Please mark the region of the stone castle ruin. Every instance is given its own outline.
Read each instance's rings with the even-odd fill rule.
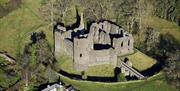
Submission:
[[[82,71],[86,70],[89,66],[93,66],[103,64],[112,64],[115,68],[117,65],[117,57],[120,56],[134,52],[133,48],[133,44],[134,40],[132,36],[132,34],[130,34],[121,27],[115,24],[108,21],[105,21],[95,22],[91,24],[89,29],[85,31],[85,28],[83,20],[83,14],[81,14],[79,25],[78,27],[71,29],[69,29],[61,24],[57,24],[57,25],[54,32],[55,42],[55,56],[57,57],[64,54],[70,56],[73,60],[74,66],[77,71]]]

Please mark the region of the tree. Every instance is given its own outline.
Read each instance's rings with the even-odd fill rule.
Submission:
[[[43,18],[41,19],[43,19],[47,22],[48,22],[52,23],[53,21],[53,10],[54,12],[53,8],[54,10],[53,3],[54,5],[54,0],[43,0],[42,4],[39,10],[40,10],[40,13]]]
[[[85,71],[82,71],[81,73],[82,79],[87,79],[87,73],[86,75]]]
[[[171,52],[172,53],[179,49],[180,49],[179,46],[180,45],[177,39],[173,38],[175,37],[168,33],[165,34],[162,34],[160,37],[160,41],[159,48],[165,51],[166,52]],[[164,45],[165,44],[167,45]]]
[[[141,51],[145,52],[143,53],[147,53],[147,54],[154,57],[156,54],[156,52],[157,54],[159,50],[156,50],[160,47],[158,47],[160,42],[160,33],[156,30],[152,29],[154,28],[148,27],[144,33],[143,32],[144,36],[144,38],[143,45],[142,43],[140,47]],[[142,35],[141,38],[143,38]]]
[[[42,75],[44,74],[43,72],[47,73],[48,71],[49,73],[50,68],[46,71],[45,71],[44,67],[51,67],[54,61],[54,58],[53,53],[49,45],[45,35],[43,32],[38,32],[40,33],[33,33],[31,36],[31,43],[28,43],[25,47],[25,48],[24,52],[22,56],[23,58],[21,64],[22,68],[22,77],[25,82],[26,86],[29,86],[29,81],[34,82],[34,84],[38,83],[38,80],[40,83],[44,83],[47,82],[52,79],[45,79],[47,75]]]
[[[126,79],[124,73],[120,73],[117,75],[117,79],[119,82],[126,81]]]
[[[180,8],[179,3],[180,5],[180,0],[152,0],[151,2],[154,7],[153,13],[154,15],[167,20],[173,21],[178,23],[179,17],[180,17],[180,13],[178,12],[180,12]]]
[[[138,33],[140,30],[140,26],[139,22],[135,21],[133,24],[132,29],[132,33],[134,34],[138,34]]]
[[[35,33],[35,35],[37,39],[36,43],[34,44],[36,47],[36,58],[37,62],[42,63],[46,65],[48,64],[52,64],[54,60],[53,52],[52,51],[49,44],[48,45],[48,41],[44,38],[46,38],[45,34],[42,32],[38,33]]]
[[[168,58],[165,60],[165,64],[166,62],[164,69],[164,70],[166,74],[167,79],[169,83],[170,84],[175,87],[176,87],[177,91],[178,91],[179,88],[180,90],[180,50],[178,50],[173,53],[168,53],[166,54]]]
[[[161,34],[152,28],[150,27],[149,26],[145,32],[145,37],[146,35],[145,42],[147,47],[147,51],[148,51],[152,48],[156,47],[159,42],[159,35]]]
[[[43,0],[42,5],[41,3],[40,13],[44,20],[48,22],[51,22],[53,25],[54,21],[62,21],[60,22],[64,23],[64,17],[66,13],[66,12],[70,6],[72,1],[73,0]]]
[[[57,20],[62,22],[63,24],[64,22],[64,18],[68,9],[71,5],[72,3],[71,4],[72,0],[55,0],[54,7],[54,20],[56,20],[57,22]]]

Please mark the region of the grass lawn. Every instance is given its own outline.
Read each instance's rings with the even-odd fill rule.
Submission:
[[[103,65],[98,65],[90,67],[85,71],[85,74],[89,76],[96,76],[105,77],[103,76],[108,77],[113,77],[114,75],[114,70],[113,65],[107,64],[101,64]]]
[[[73,60],[67,56],[64,55],[59,57],[61,58],[58,60],[59,67],[60,65],[61,70],[65,71],[71,74],[79,74],[80,76],[81,73],[76,71],[73,66]]]
[[[124,56],[120,59],[124,59],[126,56],[129,60],[130,61],[131,61],[134,68],[135,68],[140,71],[143,71],[151,67],[155,64],[156,64],[156,60],[152,58],[137,50],[136,50],[134,54],[129,55],[125,56]]]
[[[47,24],[40,18],[39,14],[39,10],[40,4],[42,0],[35,0],[37,1],[31,0],[22,0],[22,3],[21,8],[16,9],[6,16],[0,19],[0,51],[7,51],[11,55],[14,57],[16,57],[17,54],[22,53],[24,45],[28,42],[29,42],[29,39],[32,32],[42,30],[46,31],[48,40],[52,41],[53,37],[51,37],[52,35],[51,31],[48,31]],[[52,42],[50,42],[51,44],[52,46]],[[41,28],[42,27],[44,28]],[[45,28],[47,29],[44,29]]]
[[[60,76],[62,81],[65,83],[73,85],[73,86],[81,91],[174,91],[174,89],[168,85],[166,81],[165,80],[164,74],[160,73],[159,74],[154,76],[147,80],[132,81],[126,82],[109,83],[95,82],[87,81],[83,81],[73,80],[68,78],[61,75]]]

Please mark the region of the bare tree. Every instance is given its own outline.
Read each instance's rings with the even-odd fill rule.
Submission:
[[[73,0],[43,0],[40,10],[41,14],[45,21],[51,22],[53,25],[54,21],[60,20],[58,21],[64,22],[64,17],[66,13],[66,12],[70,6],[72,1]]]

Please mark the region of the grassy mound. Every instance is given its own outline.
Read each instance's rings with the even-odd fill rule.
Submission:
[[[156,60],[155,60],[152,58],[137,50],[135,50],[137,51],[133,54],[125,56],[124,56],[120,59],[124,59],[125,57],[129,59],[129,61],[131,61],[134,68],[135,68],[140,71],[143,71],[151,67],[155,64],[156,64]]]
[[[81,91],[173,91],[175,90],[166,83],[164,75],[161,73],[154,76],[147,80],[132,81],[128,82],[109,83],[96,82],[86,81],[73,80],[68,78],[61,75],[60,76],[62,81],[66,83],[66,84],[70,84],[73,85],[73,86]]]

